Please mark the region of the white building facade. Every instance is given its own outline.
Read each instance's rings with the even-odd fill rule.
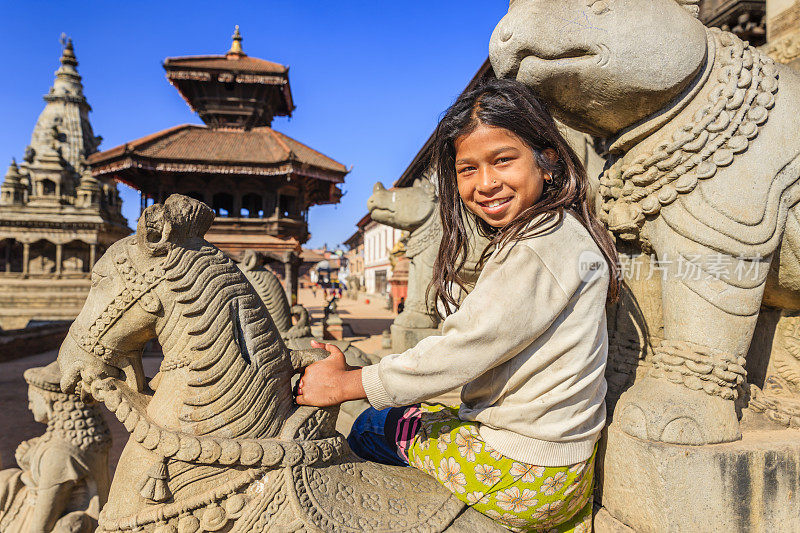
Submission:
[[[390,291],[389,282],[392,272],[392,266],[390,260],[391,251],[402,238],[403,231],[370,220],[364,227],[364,279],[367,294],[388,295]]]

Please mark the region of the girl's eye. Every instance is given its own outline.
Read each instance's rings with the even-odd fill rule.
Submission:
[[[502,164],[510,162],[514,158],[510,157],[501,157],[497,159],[496,164]]]
[[[457,174],[463,174],[476,170],[476,168],[472,166],[468,166],[466,167],[462,167],[457,169]]]

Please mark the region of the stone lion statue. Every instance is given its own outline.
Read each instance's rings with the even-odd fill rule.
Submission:
[[[108,461],[112,438],[97,406],[85,403],[76,395],[61,393],[58,366],[55,362],[45,367],[32,368],[25,371],[24,376],[29,385],[29,407],[37,422],[48,424],[44,435],[22,442],[16,450],[16,459],[19,467],[0,471],[0,531],[7,533],[53,532],[58,533],[89,533],[95,530],[100,509],[106,502],[110,484]]]

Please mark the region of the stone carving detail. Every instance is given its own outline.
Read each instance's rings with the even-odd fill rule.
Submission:
[[[110,434],[97,406],[84,403],[75,395],[62,393],[59,387],[60,376],[57,362],[44,367],[31,368],[24,373],[28,382],[30,406],[37,421],[47,423],[45,435],[20,443],[16,453],[17,462],[20,467],[0,471],[0,531],[7,533],[27,533],[31,531],[70,533],[89,533],[95,530],[100,509],[107,499],[110,482],[108,455],[111,444]]]
[[[264,259],[259,253],[253,250],[246,250],[239,266],[262,300],[279,331],[284,334],[291,328],[292,324],[290,306],[283,287],[275,274],[264,266]]]
[[[783,37],[773,42],[767,43],[765,52],[777,62],[787,64],[792,62],[800,58],[800,33],[794,33],[794,34]]]
[[[784,426],[795,428],[800,428],[800,317],[795,313],[784,312],[779,321],[774,345],[763,390],[751,384],[749,405],[754,410],[765,413],[768,418]]]
[[[202,238],[214,217],[203,203],[175,194],[164,203],[148,207],[140,218],[136,235],[114,244],[95,266],[93,288],[58,356],[63,373],[62,385],[104,402],[131,434],[116,471],[108,501],[99,518],[99,531],[195,532],[212,531],[319,530],[318,492],[343,482],[339,465],[351,465],[369,479],[394,478],[403,505],[414,509],[440,502],[406,527],[380,522],[386,531],[485,530],[482,516],[468,510],[433,480],[420,473],[368,463],[358,463],[334,428],[338,410],[293,406],[290,380],[299,370],[327,354],[321,350],[288,350],[256,291],[232,261]],[[140,358],[144,343],[156,337],[164,350],[164,363],[151,385],[156,392],[146,395]],[[304,487],[314,464],[331,477],[331,485]],[[350,487],[359,500],[385,490],[363,484]],[[359,520],[367,516],[367,510],[347,507]],[[413,491],[415,484],[427,480],[429,492]]]
[[[311,336],[311,322],[308,311],[306,308],[300,305],[295,305],[290,308],[292,318],[296,319],[295,323],[283,336],[285,340],[296,339]]]
[[[671,204],[681,194],[687,194],[694,190],[700,179],[711,179],[719,168],[731,165],[736,155],[747,150],[751,142],[759,133],[759,127],[766,122],[775,101],[774,94],[778,89],[777,72],[772,61],[731,34],[712,28],[708,54],[716,54],[721,67],[717,72],[716,83],[708,95],[708,103],[696,111],[691,122],[683,125],[672,134],[671,142],[659,144],[655,150],[632,157],[628,154],[618,157],[600,179],[600,193],[603,199],[601,218],[614,233],[627,240],[637,239],[646,215],[657,215],[663,205]],[[710,67],[705,69],[699,88],[712,71]]]
[[[800,390],[797,386],[798,360],[793,353],[796,313],[800,306],[800,137],[800,80],[793,72],[727,32],[705,28],[694,16],[697,3],[668,0],[613,2],[515,0],[491,37],[490,57],[497,76],[511,76],[535,88],[559,120],[576,129],[602,138],[610,157],[599,182],[600,215],[618,241],[625,284],[621,301],[609,308],[608,404],[613,410],[601,469],[603,507],[635,531],[696,529],[702,518],[713,515],[718,530],[798,529],[800,512],[790,489],[776,489],[767,498],[759,487],[784,486],[754,478],[767,470],[776,479],[794,479],[800,466],[796,433],[769,423],[758,411],[784,426],[796,427]],[[692,505],[678,495],[697,490],[706,495],[701,505]],[[743,499],[737,488],[753,491]],[[768,436],[753,430],[770,428]]]

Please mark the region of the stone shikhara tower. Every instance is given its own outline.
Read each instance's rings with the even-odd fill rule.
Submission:
[[[131,232],[120,212],[121,204],[115,181],[92,178],[84,159],[96,151],[102,138],[94,135],[88,116],[91,109],[85,97],[71,40],[66,40],[53,86],[44,97],[46,104],[36,123],[22,162],[12,161],[0,189],[0,317],[0,328],[11,329],[23,327],[31,320],[68,320],[74,318],[81,309],[89,288],[91,267],[109,245]]]

